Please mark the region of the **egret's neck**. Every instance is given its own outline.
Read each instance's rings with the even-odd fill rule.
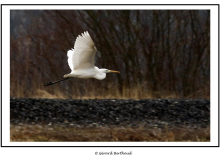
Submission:
[[[100,69],[97,67],[95,67],[96,73],[95,78],[99,80],[102,80],[106,78],[106,76],[105,69]]]

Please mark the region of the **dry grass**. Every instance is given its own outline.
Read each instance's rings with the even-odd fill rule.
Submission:
[[[134,128],[128,127],[112,127],[114,126],[108,127],[78,127],[59,125],[54,126],[42,125],[24,125],[20,126],[16,125],[11,125],[10,130],[10,140],[14,142],[27,142],[25,141],[34,142],[44,141],[47,142],[60,142],[71,141],[78,142],[76,141],[98,142],[103,141],[101,142],[120,141],[142,141],[163,142],[165,141],[172,142],[172,141],[179,142],[177,141],[184,142],[188,141],[193,142],[205,142],[210,141],[210,128],[192,129],[182,128],[168,129],[170,128],[163,129],[157,128],[153,129],[149,129],[145,127]]]
[[[77,99],[96,99],[94,98],[101,99],[150,99],[155,97],[154,93],[147,93],[140,89],[135,88],[131,89],[123,89],[123,93],[121,95],[120,92],[117,90],[110,90],[107,92],[100,90],[102,89],[98,90],[97,88],[92,88],[94,89],[91,89],[83,95],[82,96],[79,90],[75,90],[75,94],[70,96],[66,95],[65,95],[64,91],[57,91],[53,93],[50,92],[46,90],[40,89],[38,89],[31,93],[28,97],[31,98],[45,98],[52,99],[56,98],[61,99],[70,99],[68,98]],[[179,98],[174,94],[162,94],[162,92],[159,96],[159,94],[156,94],[157,95],[156,97],[159,98]],[[12,97],[14,97],[14,95],[16,95],[15,97],[21,97],[19,98],[27,97],[22,90],[16,90],[16,93],[13,93]]]
[[[177,93],[172,93],[168,91],[154,91],[146,90],[145,83],[141,84],[135,86],[130,88],[126,88],[126,86],[122,87],[122,93],[120,93],[119,89],[115,88],[113,84],[109,84],[107,88],[107,90],[101,86],[97,88],[97,85],[93,85],[88,82],[88,84],[84,85],[88,88],[76,87],[72,86],[73,93],[66,92],[66,88],[58,86],[48,87],[44,87],[44,88],[37,86],[32,86],[30,90],[25,89],[25,84],[17,85],[15,85],[15,84],[11,86],[11,91],[10,96],[13,97],[17,97],[24,98],[22,97],[37,98],[49,98],[70,99],[68,98],[77,99],[96,99],[94,98],[101,99],[146,99],[159,98],[163,99],[174,98],[183,98],[182,96]],[[210,99],[209,88],[208,88],[196,92],[196,93],[183,97],[185,98],[196,99],[200,98],[205,99]]]
[[[176,99],[181,98],[181,97],[174,93],[153,92],[149,93],[144,93],[144,91],[143,90],[131,89],[123,90],[123,94],[121,94],[117,91],[113,92],[115,93],[109,92],[109,94],[98,92],[98,94],[96,90],[91,90],[84,95],[83,96],[79,96],[73,95],[70,97],[61,92],[50,93],[45,90],[41,89],[37,89],[31,96],[31,93],[28,97],[31,98],[39,98],[58,99],[70,99],[68,98],[77,99],[120,99],[137,99],[135,100],[142,99],[152,99],[156,98],[169,99],[175,98]],[[16,93],[16,97],[21,98],[23,98],[27,96],[25,95],[24,95],[22,91],[20,91]],[[209,96],[206,96],[202,98],[209,99]],[[192,97],[188,97],[189,99],[194,98]],[[79,93],[76,95],[80,95],[80,93]]]

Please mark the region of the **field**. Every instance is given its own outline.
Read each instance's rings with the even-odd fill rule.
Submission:
[[[191,129],[185,128],[178,128],[168,129],[170,128],[162,129],[158,128],[150,129],[143,127],[134,128],[128,127],[119,127],[115,126],[107,127],[80,127],[82,128],[62,125],[57,126],[41,125],[21,125],[23,126],[15,125],[11,125],[11,136],[10,140],[13,141],[22,142],[26,141],[31,142],[37,142],[41,141],[52,142],[66,142],[64,141],[73,142],[81,141],[94,142],[99,142],[120,141],[124,142],[131,141],[135,141],[158,142],[173,142],[171,141],[180,142],[210,142],[210,128]]]
[[[10,119],[11,123],[10,130],[10,140],[22,142],[27,141],[31,141],[35,142],[40,141],[96,141],[154,141],[160,142],[163,141],[210,141],[210,100],[169,99],[152,99],[134,100],[104,99],[100,100],[96,99],[84,100],[76,100],[71,99],[67,100],[59,99],[43,99],[21,98],[11,98],[10,113]]]

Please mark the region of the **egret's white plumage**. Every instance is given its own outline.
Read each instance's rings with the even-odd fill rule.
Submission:
[[[67,53],[68,59],[68,63],[71,70],[72,70],[70,74],[64,75],[65,79],[67,77],[87,78],[95,78],[101,80],[105,78],[106,77],[106,73],[112,72],[119,73],[118,71],[113,71],[105,69],[98,69],[100,68],[94,66],[95,60],[95,55],[97,51],[97,50],[92,39],[89,34],[88,31],[87,31],[77,37],[75,42],[74,49],[69,50]]]
[[[70,66],[73,66],[73,69],[77,70],[78,69],[84,69],[93,68],[94,66],[94,61],[95,55],[97,51],[95,47],[94,43],[90,36],[88,32],[84,32],[83,34],[82,32],[82,36],[80,35],[77,37],[75,42],[74,49],[68,51],[68,56],[70,55],[71,60],[68,59],[69,62],[72,61],[72,64],[69,63]]]
[[[68,62],[69,66],[71,70],[71,73],[69,74],[64,75],[64,80],[72,77],[81,78],[95,78],[101,80],[105,78],[106,77],[106,73],[112,73],[110,72],[119,73],[118,71],[114,71],[106,69],[99,69],[98,67],[94,66],[95,60],[95,55],[97,51],[97,50],[92,39],[89,34],[88,31],[86,31],[77,37],[74,45],[74,49],[72,49],[67,52]],[[50,82],[45,85],[45,86],[49,85],[62,81],[61,79],[60,81],[54,82]]]

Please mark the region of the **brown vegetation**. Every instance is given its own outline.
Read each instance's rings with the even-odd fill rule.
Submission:
[[[24,16],[30,24],[28,25],[21,21],[16,24],[18,27],[22,28],[17,37],[11,35],[10,70],[10,97],[16,97],[72,98],[133,98],[139,99],[144,98],[209,98],[210,82],[210,10],[100,10],[48,10],[40,11],[38,16],[31,16],[35,11],[10,11],[16,13],[24,12]],[[54,80],[61,79],[64,74],[70,72],[67,62],[66,51],[74,46],[75,37],[87,29],[94,41],[98,50],[96,64],[100,68],[106,68],[114,70],[119,70],[121,74],[114,75],[110,73],[105,80],[101,81],[93,79],[73,79],[48,87],[44,87],[43,84]]]
[[[167,141],[171,142],[173,141],[177,142],[178,141],[182,142],[188,141],[193,142],[210,141],[210,129],[208,128],[193,129],[185,128],[179,128],[167,129],[169,128],[161,129],[159,128],[149,129],[145,127],[132,128],[130,127],[84,127],[86,128],[80,127],[74,127],[61,125],[57,126],[41,125],[24,125],[20,126],[16,125],[11,125],[10,141],[16,142],[22,142],[26,141],[35,142],[44,141],[48,142],[63,141],[61,142],[70,141],[83,141],[92,142],[100,141],[104,142],[113,141],[133,141],[162,142]]]

